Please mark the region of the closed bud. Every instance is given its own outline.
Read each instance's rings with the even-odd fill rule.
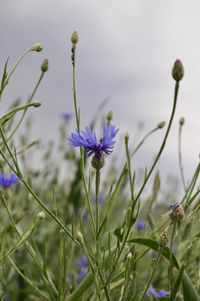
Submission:
[[[84,244],[84,241],[82,233],[80,231],[76,231],[75,236],[76,240],[82,245]]]
[[[112,119],[113,117],[113,114],[111,110],[107,115],[106,118],[109,123]]]
[[[41,65],[41,70],[44,74],[48,69],[49,64],[47,59],[45,59]]]
[[[176,80],[174,81],[178,82],[183,78],[184,74],[184,69],[182,63],[179,59],[177,59],[174,64],[172,71],[172,77]]]
[[[75,30],[72,34],[71,39],[72,44],[75,45],[77,44],[79,39],[78,34]]]
[[[41,103],[36,101],[32,103],[33,107],[40,107],[41,105]]]
[[[185,118],[183,117],[181,117],[179,121],[179,123],[182,127],[185,123]]]
[[[98,170],[99,170],[103,167],[105,163],[105,159],[103,157],[99,157],[95,156],[92,158],[92,162],[91,163],[94,168]]]
[[[129,138],[129,134],[130,133],[126,132],[125,137],[125,141],[128,142]]]
[[[45,219],[46,216],[44,212],[42,211],[37,214],[37,218],[41,220]]]
[[[42,51],[44,47],[43,44],[39,43],[35,44],[31,49],[31,51],[41,52]]]
[[[157,128],[160,129],[164,128],[165,124],[165,121],[161,121],[163,122],[158,123]]]
[[[165,229],[160,235],[159,244],[161,247],[165,247],[166,246],[168,242],[169,234],[168,229]]]

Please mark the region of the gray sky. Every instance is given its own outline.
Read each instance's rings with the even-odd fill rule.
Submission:
[[[200,146],[199,132],[200,128],[200,91],[199,87],[200,77],[200,41],[199,37],[200,27],[200,2],[196,0],[170,0],[166,1],[156,0],[61,0],[1,0],[0,7],[0,34],[1,38],[0,55],[1,70],[6,58],[10,56],[10,65],[14,63],[21,52],[35,43],[39,42],[43,43],[45,47],[42,53],[31,53],[24,61],[13,78],[4,96],[4,102],[10,103],[18,97],[25,101],[38,77],[40,65],[44,58],[49,58],[49,71],[41,85],[36,98],[42,101],[42,107],[36,111],[32,111],[35,120],[34,129],[34,138],[41,137],[56,140],[57,130],[60,120],[59,114],[64,111],[73,111],[70,51],[70,36],[74,30],[78,31],[80,38],[77,51],[77,80],[78,100],[81,111],[81,122],[83,128],[89,123],[98,105],[105,97],[110,96],[110,101],[103,113],[113,110],[114,123],[120,128],[121,137],[128,130],[130,138],[134,138],[138,123],[143,121],[145,125],[143,130],[143,134],[152,128],[159,122],[163,120],[168,120],[172,105],[174,82],[171,76],[172,65],[177,58],[181,59],[185,68],[185,76],[181,83],[178,105],[174,125],[159,167],[168,173],[179,175],[177,146],[178,142],[178,121],[182,115],[186,120],[183,132],[183,157],[186,180],[190,179],[198,161]],[[138,166],[149,165],[160,144],[164,130],[150,138],[135,159],[134,164]]]

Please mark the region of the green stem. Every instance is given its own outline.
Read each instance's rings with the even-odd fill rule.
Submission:
[[[173,225],[171,237],[170,242],[170,264],[169,271],[170,287],[170,291],[172,295],[173,287],[173,263],[172,259],[173,251],[173,244],[176,233],[176,227],[177,229],[176,225],[177,227],[176,221]]]
[[[7,77],[5,85],[5,87],[8,83],[13,74],[20,63],[24,58],[31,50],[31,48],[29,48],[25,50],[20,56],[11,70],[8,76]]]
[[[159,253],[158,253],[152,269],[150,276],[145,289],[141,298],[141,301],[143,301],[146,295],[146,293],[148,289],[151,284],[156,270],[159,262],[162,256],[162,252],[163,248],[160,248],[160,249]]]
[[[80,132],[80,113],[78,109],[77,101],[76,86],[76,47],[77,46],[73,45],[72,50],[72,54],[73,58],[72,60],[73,78],[73,92],[74,108],[76,119],[77,131]],[[85,191],[87,204],[94,231],[95,233],[95,223],[91,205],[91,203],[87,186],[87,183],[85,173],[84,154],[83,150],[80,146],[81,170],[81,172],[84,188]]]
[[[27,103],[28,105],[31,102],[40,84],[45,73],[43,71],[40,76],[32,93],[30,97],[28,98]],[[8,141],[12,138],[15,133],[20,126],[24,118],[27,111],[27,107],[23,112],[23,113],[18,123],[15,128],[12,132],[8,138]]]
[[[166,143],[172,124],[175,113],[179,88],[179,82],[176,82],[175,86],[174,95],[173,106],[170,118],[166,132],[161,145],[158,153],[148,173],[147,174],[141,187],[135,198],[134,203],[136,204],[139,200],[140,197],[144,189],[146,184],[152,173],[162,153]],[[129,226],[126,232],[125,237],[122,243],[122,245],[118,253],[118,255],[116,259],[114,265],[113,263],[113,268],[110,274],[110,278],[114,271],[114,268],[120,257],[123,251],[132,228],[131,220],[132,218],[130,214],[130,217]]]
[[[29,278],[24,275],[16,265],[13,260],[12,260],[10,256],[8,256],[8,258],[10,262],[14,268],[18,273],[32,288],[43,298],[45,299],[43,300],[49,300],[48,296],[47,296],[36,287],[38,286],[35,286],[35,285]]]
[[[49,276],[45,273],[45,276],[44,274],[44,270],[43,266],[34,250],[28,241],[26,241],[25,244],[26,247],[30,255],[31,255],[35,262],[38,267],[39,271],[41,271],[41,275],[44,281],[47,283],[48,287],[50,286],[52,289],[52,290],[57,297],[58,293],[58,292],[52,281]],[[7,212],[13,228],[19,237],[23,236],[22,235],[22,234],[18,228],[13,218],[6,200],[1,192],[0,191],[0,196],[1,200],[2,200]]]
[[[179,128],[178,143],[178,149],[179,165],[181,177],[182,182],[185,193],[187,190],[186,184],[183,171],[182,157],[181,148],[181,137],[182,129],[182,125],[180,124]]]

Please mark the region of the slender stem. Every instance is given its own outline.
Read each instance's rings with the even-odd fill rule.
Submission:
[[[179,82],[176,82],[175,86],[174,95],[173,106],[170,118],[166,132],[161,145],[158,153],[149,171],[146,176],[142,185],[134,201],[136,205],[149,178],[151,175],[161,155],[165,146],[167,140],[172,124],[175,113],[179,88]],[[114,264],[113,263],[113,268],[110,274],[110,278],[114,271],[115,266],[119,259],[123,251],[130,233],[132,226],[131,221],[132,217],[130,215],[130,218],[129,225],[127,230],[123,241],[117,257]]]
[[[183,187],[186,193],[187,189],[185,179],[183,169],[182,159],[181,144],[181,137],[182,129],[182,125],[180,124],[179,128],[178,143],[178,149],[179,165],[180,171],[182,183],[183,185]]]
[[[42,271],[41,275],[45,282],[48,282],[48,288],[50,284],[53,291],[57,296],[58,292],[55,286],[52,281],[49,277],[49,276],[43,273],[44,272],[44,268],[42,263],[40,262],[39,258],[33,249],[28,241],[27,242],[26,240],[25,245],[29,253],[35,261],[39,269],[39,271]],[[0,196],[1,200],[2,200],[7,212],[12,225],[15,231],[20,238],[22,235],[22,234],[18,228],[13,218],[8,205],[7,202],[6,198],[3,196],[1,192],[0,191]]]
[[[8,83],[11,77],[20,63],[24,58],[31,50],[31,48],[29,48],[25,50],[18,59],[13,67],[10,72],[7,78],[6,83]]]
[[[76,87],[76,67],[75,69],[76,63],[76,47],[74,44],[72,48],[73,61],[72,65],[73,67],[73,93],[74,105],[76,120],[78,133],[80,130],[80,116],[77,105]]]
[[[80,132],[80,113],[78,109],[77,101],[76,88],[76,47],[74,44],[72,47],[72,60],[73,78],[73,92],[74,108],[76,119],[77,131]],[[88,191],[86,178],[85,173],[84,154],[84,152],[82,148],[80,146],[81,168],[81,172],[84,188],[85,191],[87,204],[94,231],[95,233],[95,223],[91,205],[90,199]]]
[[[99,227],[99,196],[100,180],[100,170],[98,169],[96,169],[96,194],[95,198],[96,210],[96,238],[98,241],[97,235],[98,237]]]
[[[176,233],[177,224],[176,221],[173,225],[171,237],[170,242],[170,262],[169,273],[170,285],[170,289],[172,295],[173,285],[173,263],[172,259],[173,251],[173,244]]]
[[[16,265],[13,260],[12,260],[10,256],[8,256],[8,258],[10,262],[15,269],[18,273],[32,288],[43,298],[45,299],[43,300],[49,300],[49,299],[44,293],[39,290],[31,280],[24,275]]]
[[[142,296],[140,301],[143,301],[146,295],[146,293],[148,289],[152,282],[153,278],[154,275],[157,267],[162,255],[162,250],[164,249],[160,248],[160,250],[156,257],[151,273],[148,281]]]
[[[40,76],[32,93],[30,97],[28,98],[27,103],[28,105],[31,102],[40,84],[45,73],[43,71]],[[24,118],[27,111],[28,106],[23,112],[23,113],[18,123],[15,128],[12,132],[8,138],[8,142],[11,139],[21,124]]]

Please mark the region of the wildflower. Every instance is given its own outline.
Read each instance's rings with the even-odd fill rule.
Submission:
[[[119,129],[118,129],[113,125],[110,124],[108,127],[105,122],[103,128],[103,137],[99,140],[97,140],[96,135],[97,134],[93,133],[89,127],[86,127],[85,131],[77,132],[72,133],[68,138],[68,141],[71,146],[76,147],[83,147],[86,151],[88,155],[89,156],[94,155],[93,158],[92,163],[93,167],[98,168],[96,169],[103,167],[104,161],[104,154],[110,155],[112,152],[113,147],[115,142],[114,139],[117,134]]]
[[[165,229],[160,235],[159,244],[161,247],[165,247],[166,246],[168,242],[169,234],[168,229]]]
[[[70,120],[73,116],[73,113],[68,112],[65,112],[61,113],[61,115],[62,119],[66,121]]]
[[[87,260],[86,256],[82,256],[77,262],[77,264],[80,270],[80,273],[77,278],[77,282],[80,283],[87,274],[88,272],[88,267]]]
[[[157,290],[152,286],[147,290],[146,294],[147,296],[151,296],[152,295],[157,300],[170,294],[168,293],[170,292],[168,292],[164,290]]]
[[[19,179],[18,178],[15,174],[11,174],[10,178],[6,178],[4,174],[0,174],[0,186],[4,188],[5,189],[6,189],[15,184],[18,184],[19,183]]]
[[[138,231],[143,230],[144,230],[145,226],[145,221],[141,220],[140,220],[138,221],[137,221],[135,225]]]
[[[170,219],[175,222],[180,222],[183,218],[185,214],[184,215],[184,210],[182,205],[177,202],[176,202],[170,206],[169,209],[169,213],[170,211],[169,215]]]

